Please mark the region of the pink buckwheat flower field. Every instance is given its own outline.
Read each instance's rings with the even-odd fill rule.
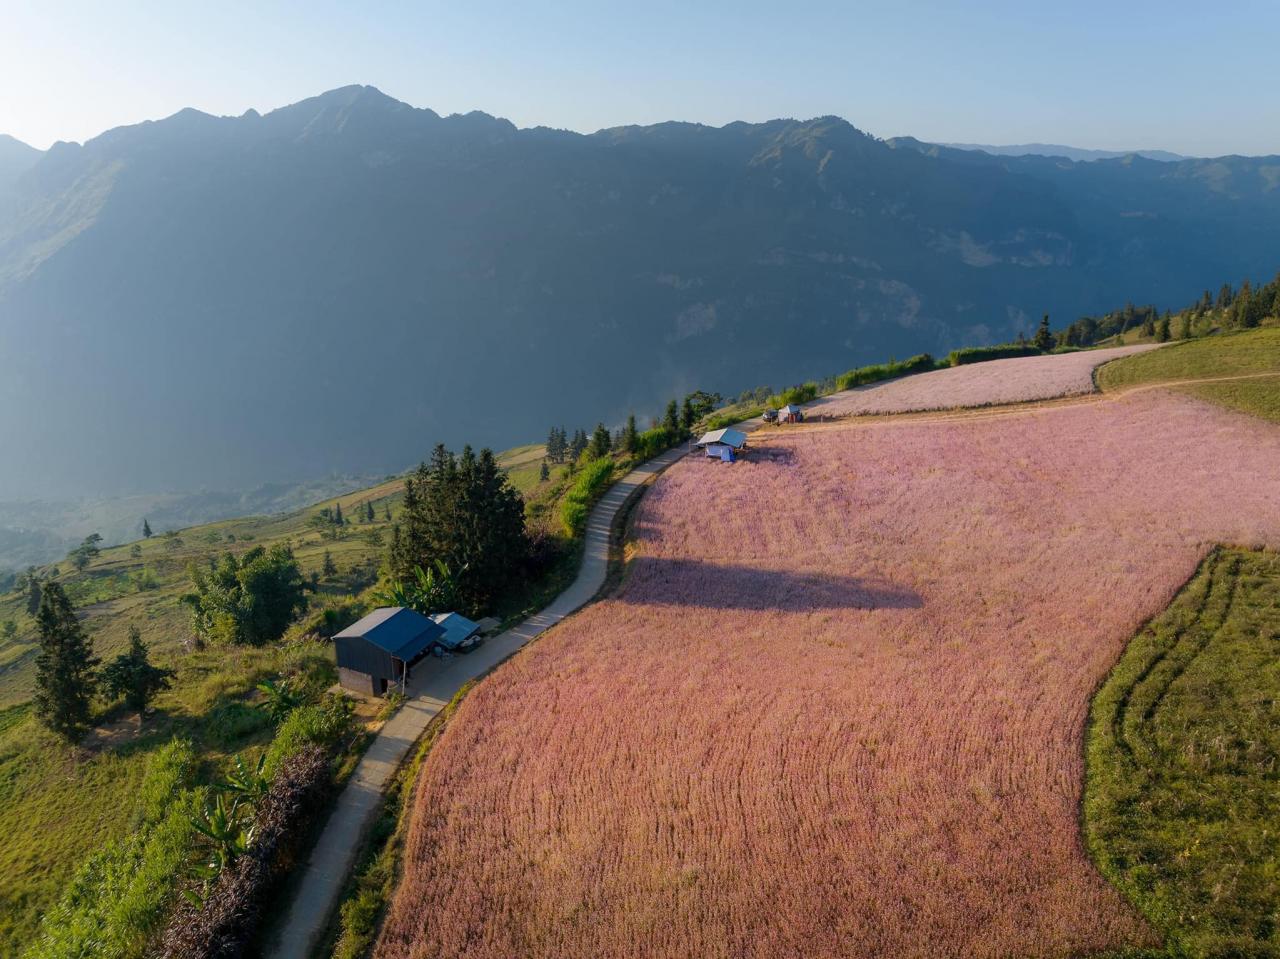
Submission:
[[[1152,943],[1155,936],[1084,855],[1078,830],[1083,728],[1092,691],[1142,622],[1164,608],[1215,542],[1280,546],[1280,428],[1183,396],[1153,391],[1111,401],[960,420],[873,421],[770,437],[735,465],[686,458],[657,482],[635,516],[636,555],[620,590],[553,630],[474,689],[429,757],[419,781],[401,882],[375,954],[379,957],[635,957],[1062,957]]]
[[[1110,360],[1156,348],[1155,343],[1040,356],[996,360],[933,371],[839,393],[811,405],[815,412],[831,415],[867,415],[989,406],[1034,401],[1094,392],[1093,369]]]

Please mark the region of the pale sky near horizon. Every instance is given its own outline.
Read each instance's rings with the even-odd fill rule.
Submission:
[[[1280,107],[1275,72],[1280,6],[1275,0],[1230,0],[1210,6],[1178,0],[1081,0],[1043,4],[1019,0],[863,0],[804,3],[572,0],[554,3],[446,3],[226,2],[50,0],[0,0],[0,130],[42,149],[59,139],[82,141],[116,126],[164,117],[189,106],[217,115],[264,111],[349,83],[368,83],[399,99],[446,114],[477,109],[508,118],[520,126],[546,125],[589,132],[602,127],[676,119],[709,123],[837,114],[876,136],[912,135],[929,141],[997,143],[1049,142],[1096,149],[1165,149],[1192,155],[1280,154]]]

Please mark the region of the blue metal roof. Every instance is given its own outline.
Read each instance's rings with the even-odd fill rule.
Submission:
[[[339,633],[334,638],[359,638],[404,661],[410,661],[425,651],[430,644],[443,635],[444,629],[430,619],[410,609],[402,607],[385,607],[375,610]]]
[[[478,624],[455,612],[432,614],[431,619],[444,630],[444,635],[441,640],[442,644],[451,649],[479,631]]]
[[[705,433],[697,442],[697,446],[705,446],[715,444],[724,444],[739,449],[745,446],[747,438],[743,432],[730,428],[726,428]]]

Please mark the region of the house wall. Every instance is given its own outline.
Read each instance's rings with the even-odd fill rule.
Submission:
[[[383,679],[398,679],[399,672],[390,654],[362,638],[356,637],[335,637],[336,666]]]
[[[342,687],[366,695],[380,695],[382,683],[371,675],[343,667],[339,667],[339,682]]]

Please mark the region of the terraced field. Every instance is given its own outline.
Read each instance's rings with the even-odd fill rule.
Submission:
[[[1156,945],[1161,934],[1094,868],[1079,835],[1083,740],[1089,697],[1142,623],[1162,611],[1216,543],[1280,546],[1280,486],[1257,478],[1280,475],[1280,430],[1184,395],[1155,391],[1110,401],[980,418],[867,422],[760,438],[754,456],[731,466],[691,458],[672,469],[642,502],[635,520],[634,556],[620,592],[577,615],[479,685],[463,704],[420,778],[404,876],[376,953],[377,957],[488,957],[1061,956]]]

